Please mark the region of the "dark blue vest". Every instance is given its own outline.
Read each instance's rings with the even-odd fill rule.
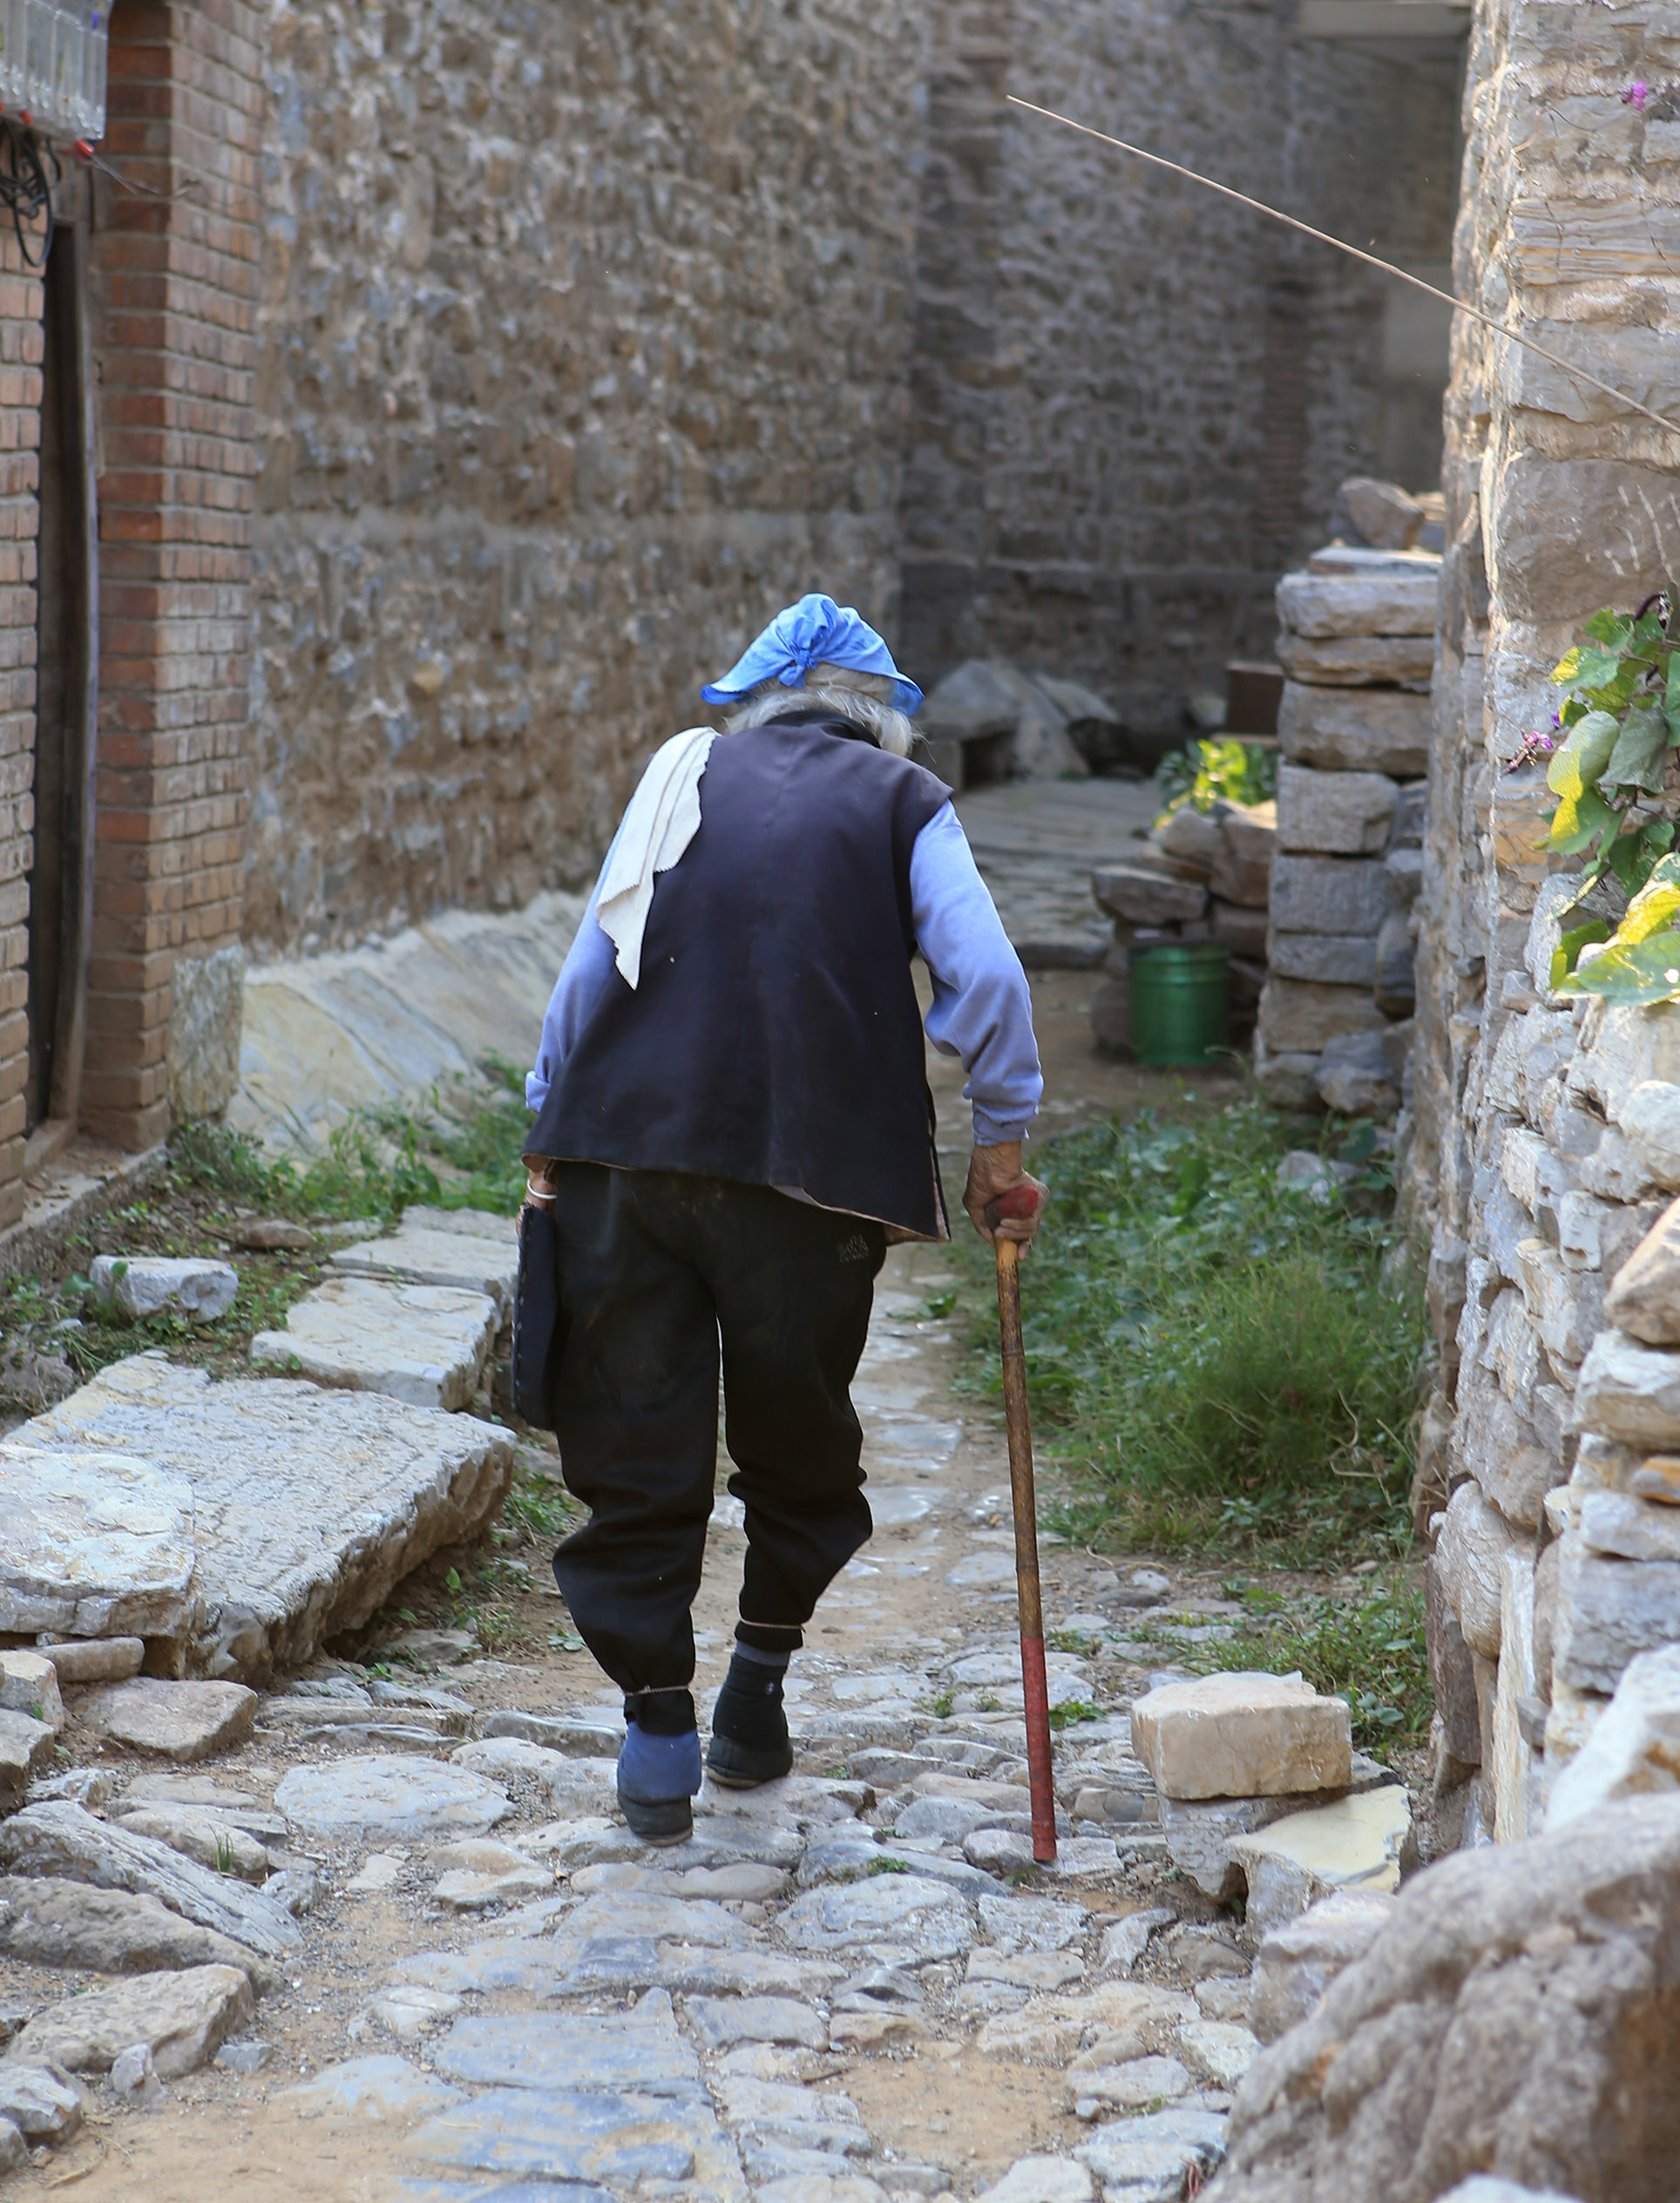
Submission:
[[[928,1238],[949,1236],[934,1150],[923,1032],[909,961],[914,951],[909,871],[916,837],[949,798],[931,772],[884,753],[843,718],[789,712],[789,719],[717,740],[699,786],[702,824],[678,864],[658,878],[644,937],[639,986],[633,991],[615,971],[555,1080],[528,1141],[527,1152],[633,1168],[706,1174],[747,1183],[800,1188],[823,1206],[877,1219]]]

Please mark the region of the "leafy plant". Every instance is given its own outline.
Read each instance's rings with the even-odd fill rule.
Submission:
[[[1048,1718],[1051,1729],[1058,1732],[1079,1724],[1100,1721],[1105,1718],[1101,1708],[1089,1702],[1076,1700],[1068,1700],[1049,1709]]]
[[[1666,589],[1649,597],[1631,615],[1602,609],[1585,623],[1585,641],[1558,662],[1550,679],[1566,692],[1550,728],[1528,735],[1508,770],[1545,758],[1547,785],[1559,801],[1548,820],[1548,848],[1586,859],[1572,909],[1602,881],[1612,878],[1635,902],[1618,928],[1595,918],[1564,932],[1549,975],[1554,988],[1643,1003],[1680,998],[1680,937],[1671,922],[1680,906],[1680,857],[1673,856],[1677,824],[1659,809],[1670,750],[1680,745],[1680,633],[1670,634],[1671,600]]]
[[[1344,1551],[1389,1556],[1404,1548],[1424,1320],[1416,1297],[1391,1291],[1380,1273],[1392,1231],[1382,1217],[1355,1216],[1334,1196],[1321,1203],[1279,1189],[1276,1166],[1299,1128],[1257,1102],[1243,1101],[1193,1123],[1162,1124],[1150,1113],[1087,1129],[1050,1143],[1043,1168],[1054,1190],[1054,1208],[1022,1282],[1029,1389],[1042,1452],[1060,1458],[1073,1483],[1058,1524],[1081,1542],[1122,1544],[1129,1550],[1271,1549],[1303,1565]],[[1379,1196],[1386,1182],[1367,1126],[1340,1142]],[[995,1341],[976,1322],[975,1385],[997,1389]]]
[[[1199,811],[1207,812],[1220,800],[1250,806],[1270,799],[1276,791],[1277,755],[1260,744],[1231,737],[1199,739],[1168,754],[1158,769],[1157,781],[1167,801],[1157,825],[1186,804]]]

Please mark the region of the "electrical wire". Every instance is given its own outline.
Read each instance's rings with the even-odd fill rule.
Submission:
[[[33,132],[0,117],[0,204],[10,210],[24,265],[34,270],[44,267],[50,253],[54,232],[54,215],[51,187],[42,159],[43,149]],[[38,233],[25,226],[44,212],[45,220]],[[57,175],[61,173],[55,156],[47,148],[46,156]]]
[[[1209,189],[1230,200],[1264,215],[1402,281],[1467,315],[1500,336],[1532,352],[1576,379],[1589,384],[1673,434],[1680,437],[1680,424],[1509,326],[1397,266],[1192,169],[1013,95],[1006,95],[1008,104],[1052,121]]]

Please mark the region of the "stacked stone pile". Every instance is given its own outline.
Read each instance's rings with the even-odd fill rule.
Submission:
[[[1397,1107],[1413,993],[1414,903],[1421,879],[1433,639],[1440,559],[1423,551],[1380,551],[1336,544],[1314,554],[1306,568],[1278,584],[1279,657],[1288,674],[1279,715],[1280,759],[1277,801],[1277,857],[1272,871],[1267,980],[1259,1011],[1255,1066],[1262,1088],[1278,1104],[1383,1115]]]
[[[1157,826],[1133,858],[1094,871],[1091,882],[1097,904],[1114,920],[1114,940],[1091,1007],[1094,1038],[1103,1051],[1123,1054],[1131,1046],[1130,953],[1133,948],[1174,941],[1223,940],[1230,950],[1233,1039],[1246,1040],[1264,985],[1268,902],[1277,830],[1276,806],[1270,803],[1248,806],[1221,801],[1203,813],[1185,803]]]
[[[1156,1786],[1168,1854],[1185,1878],[1221,1904],[1245,1897],[1245,1922],[1253,1934],[1262,1936],[1338,1892],[1391,1893],[1414,1857],[1408,1795],[1396,1776],[1352,1750],[1347,1701],[1318,1694],[1297,1676],[1280,1678],[1263,1673],[1219,1673],[1203,1678],[1164,1682],[1132,1705],[1134,1749]]]
[[[1516,1840],[1540,1826],[1548,1798],[1598,1724],[1630,1659],[1680,1639],[1680,1218],[1670,1197],[1680,1189],[1680,1017],[1546,992],[1568,881],[1542,886],[1529,928],[1527,974],[1511,973],[1501,993],[1506,1021],[1466,1097],[1478,1156],[1473,1241],[1438,1243],[1430,1267],[1430,1298],[1439,1322],[1457,1315],[1456,1420],[1446,1404],[1450,1366],[1425,1418],[1417,1510],[1433,1537],[1429,1589],[1441,1783],[1465,1782],[1479,1822],[1500,1840]]]

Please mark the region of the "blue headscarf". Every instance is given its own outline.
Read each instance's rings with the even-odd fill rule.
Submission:
[[[803,687],[812,664],[827,663],[891,678],[897,684],[894,703],[907,715],[913,715],[925,700],[918,687],[900,674],[883,639],[852,609],[840,607],[827,595],[812,593],[777,614],[728,672],[701,691],[705,701],[716,706],[730,703],[772,678],[792,690]]]

